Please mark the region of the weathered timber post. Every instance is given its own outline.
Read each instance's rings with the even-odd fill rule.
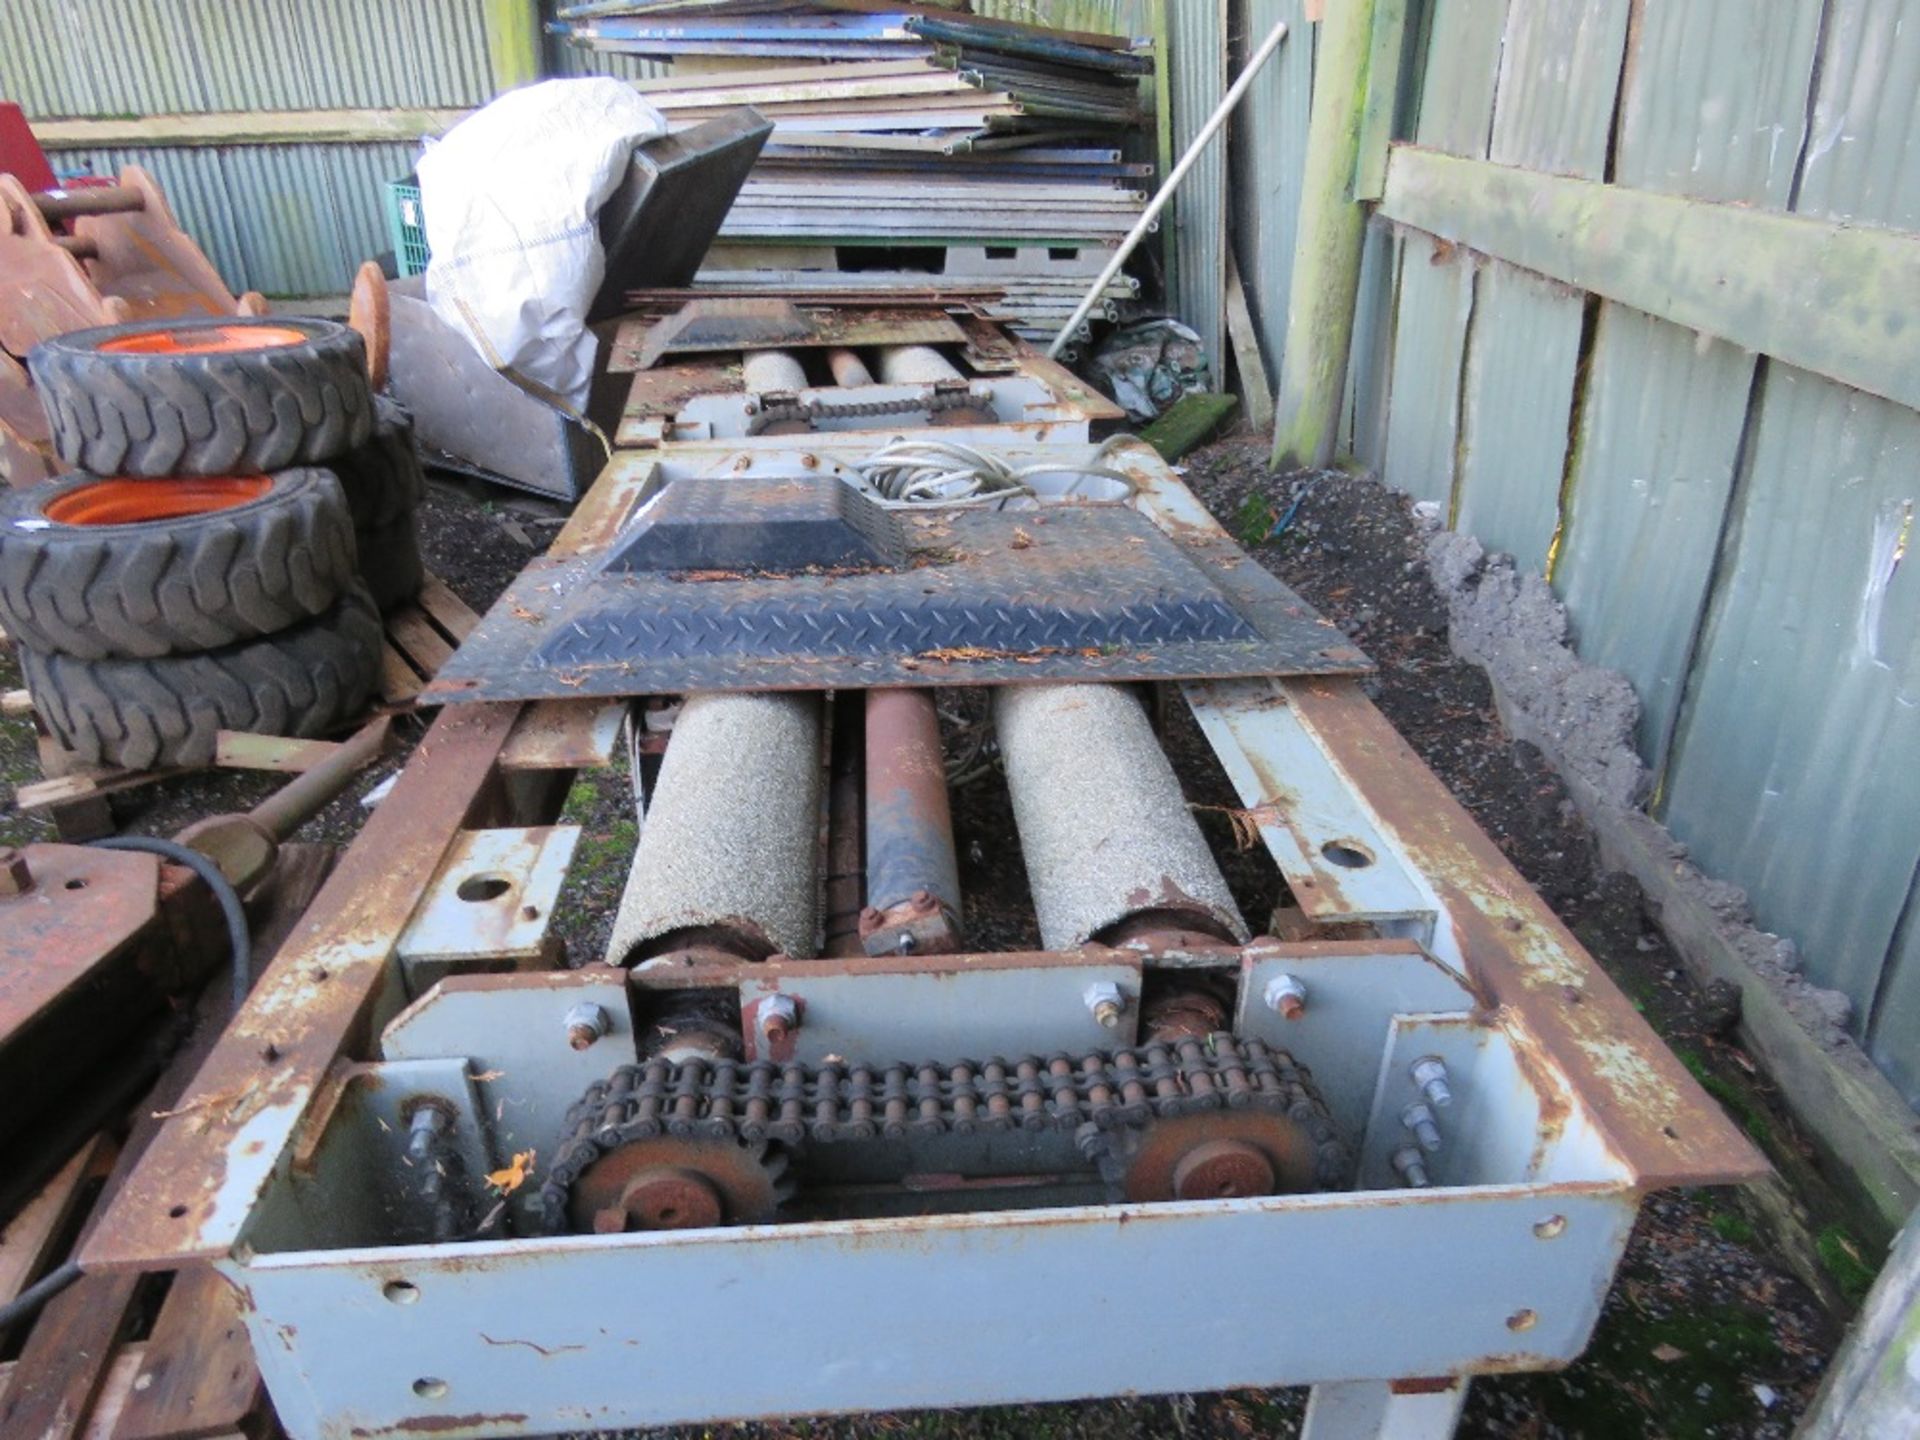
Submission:
[[[1326,466],[1333,462],[1358,286],[1365,218],[1364,208],[1354,197],[1354,177],[1367,101],[1374,0],[1329,0],[1318,38],[1307,152],[1276,419],[1274,459],[1276,466]]]

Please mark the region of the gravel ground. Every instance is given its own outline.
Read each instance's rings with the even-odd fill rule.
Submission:
[[[1755,1134],[1781,1119],[1751,1067],[1722,1037],[1729,1016],[1690,987],[1631,883],[1605,875],[1560,786],[1534,751],[1502,735],[1483,676],[1448,652],[1442,604],[1427,580],[1407,502],[1369,480],[1325,474],[1287,516],[1303,477],[1269,477],[1256,444],[1231,439],[1189,458],[1187,481],[1268,567],[1339,624],[1381,667],[1369,686],[1376,702],[1702,1078]],[[1813,1392],[1837,1336],[1837,1325],[1767,1252],[1730,1192],[1707,1190],[1656,1196],[1645,1207],[1590,1352],[1565,1373],[1476,1382],[1461,1433],[1471,1437],[1649,1437],[1786,1439]],[[1303,1400],[1297,1391],[1121,1400],[672,1431],[675,1437],[1029,1437],[1281,1437],[1297,1433]],[[555,511],[539,502],[474,486],[435,483],[421,516],[428,564],[474,607],[482,610],[553,532]],[[585,829],[557,922],[575,962],[600,956],[636,836],[625,765],[580,776],[567,800],[566,818]],[[1010,806],[996,772],[958,791],[955,812],[970,930],[984,945],[1012,949],[1035,939]],[[248,806],[272,789],[272,778],[215,771],[118,796],[115,815],[127,831],[165,834],[201,815]],[[50,827],[11,805],[11,786],[37,777],[30,725],[0,720],[0,843],[51,838]],[[1234,793],[1183,708],[1168,716],[1168,746],[1192,803],[1231,806]],[[1264,856],[1236,851],[1225,816],[1198,811],[1246,914],[1264,918],[1280,890]],[[410,719],[402,748],[299,837],[346,840],[364,816],[356,798],[398,765],[421,727]],[[949,698],[951,734],[980,711],[978,696]],[[12,658],[0,650],[0,689],[20,684]],[[1297,1314],[1299,1301],[1274,1297],[1274,1319]]]

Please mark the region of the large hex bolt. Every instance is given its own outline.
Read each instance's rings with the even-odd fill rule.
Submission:
[[[1396,1151],[1392,1158],[1392,1166],[1404,1185],[1410,1188],[1427,1188],[1431,1182],[1422,1153],[1417,1147],[1407,1146]]]
[[[1452,1097],[1446,1065],[1438,1056],[1429,1055],[1416,1060],[1410,1068],[1411,1079],[1420,1089],[1434,1109],[1444,1109],[1451,1105]]]
[[[1426,1102],[1417,1102],[1403,1109],[1401,1118],[1404,1126],[1413,1133],[1423,1151],[1436,1154],[1442,1147],[1443,1140],[1430,1107]]]
[[[1303,981],[1291,974],[1283,973],[1272,978],[1265,988],[1263,999],[1267,1007],[1288,1021],[1295,1020],[1304,1015],[1307,999],[1307,990]]]
[[[584,1051],[608,1034],[612,1024],[609,1014],[603,1006],[593,1002],[582,1002],[570,1008],[563,1019],[570,1047],[577,1051]]]
[[[0,897],[24,895],[33,888],[33,879],[26,857],[22,851],[14,847],[0,848]]]
[[[761,1037],[769,1046],[781,1044],[800,1024],[800,1014],[798,1006],[792,997],[782,994],[774,994],[766,997],[758,1008],[757,1023]]]
[[[1126,999],[1119,987],[1111,981],[1097,981],[1088,985],[1083,994],[1083,999],[1090,1014],[1103,1029],[1113,1030],[1119,1027],[1126,1010]]]

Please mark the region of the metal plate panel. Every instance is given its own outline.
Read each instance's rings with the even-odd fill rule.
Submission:
[[[1363,669],[1368,663],[1338,633],[1219,533],[1182,528],[1171,535],[1125,506],[1064,505],[1029,511],[896,511],[912,558],[898,567],[759,576],[731,569],[639,573],[614,571],[600,552],[534,560],[440,672],[430,692],[444,699],[557,698],[716,689],[797,689],[1306,673]],[[690,476],[678,485],[725,487],[729,477]]]
[[[1398,950],[1352,942],[1289,947],[1286,952],[1261,957],[1260,951],[1274,942],[1256,942],[1246,955],[1234,1034],[1263,1040],[1286,1051],[1311,1071],[1339,1134],[1356,1146],[1365,1133],[1396,1016],[1462,1013],[1473,1009],[1474,999],[1454,974],[1409,943]],[[1286,975],[1305,986],[1305,1008],[1298,1019],[1288,1021],[1265,1004],[1267,986]]]
[[[1920,33],[1910,0],[1835,0],[1825,11],[1826,36],[1796,210],[1829,218],[1858,220],[1920,232],[1920,165],[1915,164],[1911,137],[1920,132]]]
[[[518,983],[532,977],[456,976],[440,982],[389,1024],[379,1042],[383,1061],[456,1060],[468,1070],[490,1133],[490,1165],[505,1165],[514,1154],[532,1151],[531,1171],[538,1177],[555,1156],[566,1111],[591,1085],[637,1057],[625,973],[595,966],[539,976],[536,984]],[[607,1023],[599,1039],[579,1051],[569,1044],[569,1015],[580,1005],[598,1005]],[[538,1185],[525,1185],[508,1201],[516,1221],[529,1221],[538,1209]]]
[[[1490,550],[1511,553],[1520,567],[1543,574],[1557,526],[1583,314],[1583,301],[1573,293],[1501,262],[1489,262],[1479,275],[1466,370],[1455,528],[1475,536]]]
[[[779,973],[750,973],[739,987],[744,1012],[751,1015],[756,1002],[775,993],[793,997],[801,1007],[800,1025],[791,1034],[791,1054],[783,1047],[769,1058],[815,1065],[831,1060],[885,1064],[931,1060],[980,1060],[1029,1054],[1090,1053],[1132,1044],[1139,1011],[1140,962],[1111,955],[1051,958],[1046,966],[992,964],[989,956],[958,960],[948,969],[936,961],[911,973],[842,972],[818,961],[781,967]],[[1085,998],[1087,987],[1104,983],[1118,987],[1127,1008],[1119,1030],[1103,1029]],[[749,1059],[758,1058],[757,1035],[748,1023]]]
[[[1749,397],[1754,361],[1751,355],[1629,308],[1608,304],[1599,317],[1563,543],[1552,576],[1572,619],[1575,642],[1583,661],[1624,673],[1641,702],[1637,748],[1651,767],[1662,765],[1687,677],[1696,623],[1706,601]]]
[[[557,898],[581,831],[577,825],[464,831],[451,847],[420,908],[401,937],[396,950],[404,961],[483,959],[530,959],[541,955]]]
[[[281,1422],[297,1440],[346,1440],[350,1434],[527,1435],[733,1418],[1064,1399],[1109,1392],[1115,1384],[1113,1335],[1140,1323],[1144,1286],[1154,1276],[1215,1275],[1219,1284],[1159,1286],[1152,1294],[1154,1342],[1127,1348],[1124,1384],[1137,1394],[1533,1368],[1573,1358],[1585,1345],[1632,1222],[1633,1199],[1616,1189],[1571,1186],[1281,1198],[843,1222],[261,1258],[221,1268],[248,1291],[247,1323]],[[741,1325],[757,1297],[832,1295],[834,1323]],[[1042,1317],[1072,1312],[1059,1344],[1010,1344],[1005,1324],[930,1324],[930,1317]],[[1248,1323],[1276,1286],[1314,1302]],[[409,1304],[381,1298],[395,1280],[414,1287]],[[937,1335],[942,1364],[926,1364],[930,1336]],[[1534,1227],[1553,1216],[1564,1222],[1543,1239]]]
[[[1796,939],[1804,948],[1810,978],[1846,991],[1864,1019],[1920,854],[1920,628],[1920,568],[1908,558],[1920,471],[1920,415],[1783,366],[1768,375],[1743,484],[1668,781],[1664,817],[1704,869],[1748,888],[1760,925]]]
[[[1392,403],[1386,420],[1385,479],[1417,500],[1437,502],[1449,516],[1453,504],[1460,422],[1462,365],[1477,285],[1477,268],[1468,255],[1419,232],[1404,232],[1389,380]]]
[[[1283,689],[1267,680],[1191,684],[1183,688],[1189,704],[1302,911],[1312,919],[1330,923],[1364,920],[1418,920],[1422,934],[1429,933],[1437,906],[1430,893],[1406,866],[1293,713]]]
[[[1601,178],[1609,143],[1631,0],[1558,0],[1554,3],[1516,3],[1508,7],[1487,159],[1497,162],[1594,179]]]

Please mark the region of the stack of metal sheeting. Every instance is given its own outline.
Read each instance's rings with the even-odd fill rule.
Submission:
[[[551,28],[578,46],[674,61],[676,74],[636,85],[680,129],[739,104],[751,104],[775,123],[775,134],[733,207],[701,279],[731,287],[830,288],[843,276],[863,290],[911,289],[941,282],[991,282],[1005,294],[993,312],[1027,335],[1051,337],[1137,218],[1152,186],[1152,167],[1123,160],[1122,142],[1143,120],[1139,80],[1154,68],[1143,42],[990,19],[937,3],[885,11],[827,0],[600,0],[560,8]],[[1124,276],[1107,289],[1106,317],[1119,319],[1139,287]]]

